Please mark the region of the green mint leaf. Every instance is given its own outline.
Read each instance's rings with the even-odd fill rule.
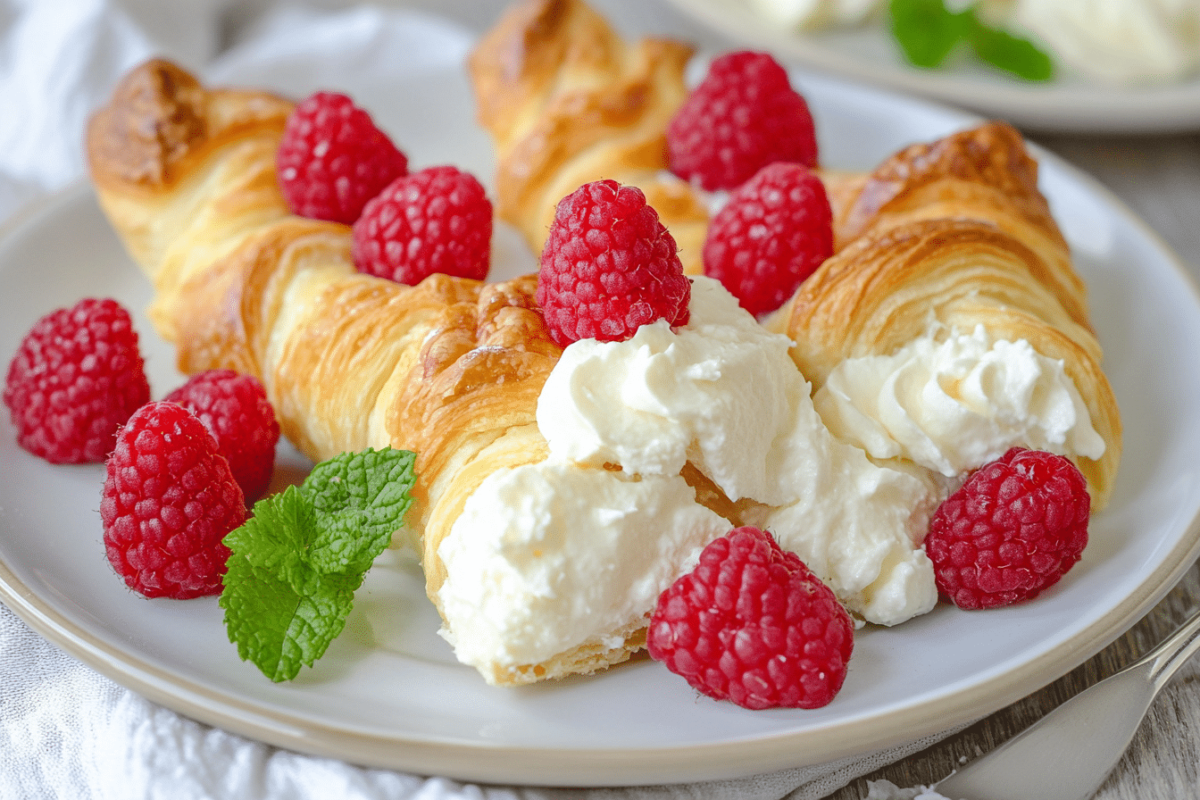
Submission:
[[[304,490],[317,510],[318,534],[309,553],[309,563],[320,572],[364,571],[387,546],[394,532],[403,525],[404,516],[411,503],[410,491],[414,478],[414,455],[407,451],[391,449],[344,454],[317,465],[304,483]]]
[[[1002,70],[1029,81],[1048,81],[1054,76],[1054,66],[1051,57],[1030,41],[1001,30],[993,29],[975,19],[968,37],[971,47],[980,59]]]
[[[926,68],[938,68],[969,31],[969,11],[958,14],[947,9],[942,0],[890,0],[889,7],[892,33],[906,59],[915,66]]]
[[[310,500],[296,486],[289,486],[282,492],[262,499],[255,504],[252,515],[243,525],[227,534],[223,541],[233,552],[247,559],[251,565],[301,585],[307,580],[305,573],[311,570],[305,560],[305,554],[318,534],[317,512]]]
[[[410,491],[415,478],[413,453],[388,449],[340,456],[317,465],[302,485],[256,502],[253,516],[223,539],[231,551],[219,604],[225,610],[225,624],[230,641],[237,645],[239,656],[255,664],[274,682],[293,679],[303,665],[311,666],[342,631],[353,604],[353,596],[375,558],[386,548],[394,531],[400,527],[411,500]]]
[[[225,611],[225,623],[230,640],[236,644],[240,657],[255,664],[265,676],[275,682],[294,679],[302,665],[310,666],[325,653],[328,646],[341,632],[352,607],[354,591],[361,585],[362,576],[320,575],[312,573],[301,594],[289,580],[281,579],[270,569],[253,565],[250,560],[236,555],[229,559],[224,590],[218,602]]]
[[[979,59],[997,68],[1029,81],[1044,81],[1053,78],[1054,66],[1051,57],[1029,40],[990,26],[979,20],[974,5],[957,13],[948,9],[943,0],[889,0],[890,29],[905,58],[913,65],[924,68],[938,68],[961,42],[966,42]]]

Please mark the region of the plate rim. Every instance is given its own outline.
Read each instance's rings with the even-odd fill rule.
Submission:
[[[932,714],[928,703],[899,706],[865,725],[863,714],[823,730],[758,734],[741,741],[661,747],[560,750],[496,744],[445,742],[408,736],[382,737],[300,717],[288,718],[269,709],[257,708],[203,684],[171,675],[101,639],[65,617],[22,582],[0,558],[0,600],[41,636],[124,687],[196,720],[279,747],[359,764],[494,783],[506,782],[530,785],[617,786],[724,779],[830,762],[933,736],[995,712],[1081,664],[1123,633],[1170,591],[1200,554],[1200,508],[1155,569],[1129,596],[1070,640],[1071,647],[1058,646],[981,683],[936,700],[937,714]],[[1089,174],[1031,142],[1040,162],[1050,161],[1135,228],[1200,299],[1197,283],[1167,243],[1117,196]],[[0,243],[79,201],[97,202],[88,180],[82,179],[31,203],[0,224]],[[821,749],[803,751],[797,746],[817,735],[825,741]],[[968,124],[973,115],[946,108]],[[890,95],[878,87],[859,87],[866,92]],[[838,83],[840,79],[817,75],[817,80]],[[537,774],[531,774],[530,761],[537,762]],[[934,103],[918,100],[910,102],[936,107]],[[687,777],[679,777],[686,763]]]

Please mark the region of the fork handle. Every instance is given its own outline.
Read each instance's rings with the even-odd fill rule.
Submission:
[[[1151,664],[1148,675],[1153,685],[1155,694],[1159,692],[1173,676],[1200,648],[1200,609],[1198,609],[1187,622],[1129,669],[1146,664]]]

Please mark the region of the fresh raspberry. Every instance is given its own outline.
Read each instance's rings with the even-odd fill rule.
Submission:
[[[106,476],[100,509],[108,559],[129,587],[149,597],[187,598],[220,593],[229,551],[221,539],[245,521],[246,513],[243,495],[211,434],[199,420],[179,404],[153,401],[137,411],[118,435],[116,447],[106,464]]]
[[[353,258],[359,271],[413,286],[433,272],[480,280],[486,278],[489,269],[492,226],[492,205],[479,181],[473,176],[450,166],[439,166],[396,179],[368,203],[353,229]]]
[[[273,472],[276,445],[280,435],[280,427],[262,384],[252,376],[225,369],[218,369],[198,373],[163,399],[168,402],[178,403],[194,414],[216,439],[220,453],[227,459],[234,477],[248,501],[256,500],[266,492]]]
[[[793,553],[782,550],[769,534],[745,526],[711,542],[701,553],[698,566],[662,593],[650,621],[647,639],[648,652],[704,694],[749,708],[789,707],[814,708],[828,704],[842,687],[853,648],[853,621],[831,591]]]
[[[130,314],[113,299],[84,299],[70,309],[59,309],[39,319],[22,341],[9,366],[2,400],[9,408],[20,446],[53,463],[101,463],[113,447],[117,430],[135,410],[149,400],[150,391]]]
[[[298,104],[288,118],[277,154],[277,171],[281,189],[292,211],[299,216],[351,224],[358,218],[365,204],[393,180],[407,173],[407,158],[373,122],[370,116],[345,95],[331,92],[317,92]]]
[[[742,51],[727,54],[713,61],[706,77],[681,106],[667,127],[668,160],[672,171],[689,181],[697,181],[706,190],[732,189],[751,177],[761,168],[776,161],[794,162],[810,168],[817,166],[817,145],[814,125],[807,103],[790,85],[786,71],[768,54]]]
[[[939,591],[962,609],[979,609],[1028,601],[1059,580],[1079,559],[1088,539],[1090,500],[1084,477],[1067,458],[1046,452],[1012,448],[1003,457],[980,468],[969,477],[963,487],[941,504],[933,516],[924,545],[933,564]]]
[[[672,325],[685,325],[689,319],[690,282],[683,272],[675,241],[638,187],[621,185],[611,179],[585,184],[559,202],[541,257],[536,299],[542,308],[552,339],[562,347],[580,339],[593,338],[603,341],[619,341],[631,338],[639,327],[664,318]]]
[[[785,302],[802,282],[833,253],[832,211],[824,184],[802,165],[778,162],[761,169],[755,176],[731,193],[728,201],[711,221],[702,253],[706,275],[719,280],[754,316],[775,310]]]

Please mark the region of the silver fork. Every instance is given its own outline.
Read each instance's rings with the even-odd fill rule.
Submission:
[[[955,800],[1085,800],[1093,795],[1124,753],[1156,695],[1200,647],[1200,609],[1172,635],[1134,664],[1081,692],[1011,740],[935,785],[938,793]]]

